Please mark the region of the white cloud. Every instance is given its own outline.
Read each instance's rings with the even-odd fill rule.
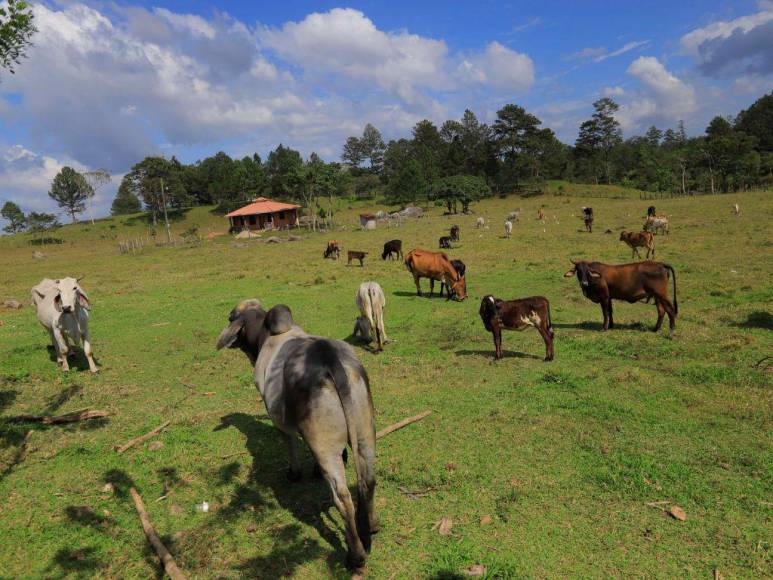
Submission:
[[[626,72],[638,81],[641,87],[639,91],[632,94],[629,100],[622,103],[619,114],[619,119],[623,128],[627,130],[638,128],[647,123],[662,122],[673,123],[688,116],[698,110],[694,88],[668,71],[656,57],[639,57],[631,63]]]
[[[620,86],[606,86],[602,91],[602,95],[610,97],[617,97],[622,96],[626,94],[626,92],[624,88]]]
[[[155,8],[154,12],[168,22],[175,28],[189,32],[193,35],[211,40],[215,38],[216,34],[216,30],[205,20],[197,15],[187,14],[180,14],[174,13],[164,8]]]
[[[534,65],[532,60],[526,55],[512,50],[497,42],[491,42],[483,53],[471,56],[460,63],[457,68],[457,72],[462,81],[482,84],[500,89],[516,91],[524,91],[529,89],[534,82]]]
[[[651,41],[647,40],[642,41],[634,41],[627,43],[623,46],[616,50],[609,53],[599,55],[594,58],[594,62],[598,63],[608,59],[614,57],[621,55],[636,49],[647,45]]]
[[[726,39],[738,31],[744,33],[748,32],[761,25],[773,20],[773,9],[769,7],[767,10],[728,21],[719,21],[694,30],[681,37],[681,44],[684,50],[689,53],[694,55],[698,55],[701,47],[706,41],[718,39]]]

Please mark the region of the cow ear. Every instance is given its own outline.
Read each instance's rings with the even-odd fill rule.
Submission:
[[[570,277],[574,276],[576,271],[575,268],[572,268],[563,275],[563,277]]]
[[[244,325],[244,318],[240,315],[231,322],[221,333],[218,339],[216,347],[219,350],[226,347],[231,347],[233,344]]]
[[[45,299],[46,295],[39,291],[40,290],[35,289],[35,293],[42,299]]]
[[[290,308],[285,305],[279,304],[270,309],[266,316],[265,323],[264,323],[266,327],[272,335],[277,335],[289,331],[293,325],[293,320]]]
[[[599,272],[595,270],[589,269],[589,273],[592,278],[601,278],[602,276]]]
[[[87,295],[80,288],[77,293],[78,295],[78,299],[80,306],[88,310],[90,310],[90,302]]]
[[[57,294],[54,299],[54,305],[56,310],[61,313],[62,311],[61,298],[61,294]]]

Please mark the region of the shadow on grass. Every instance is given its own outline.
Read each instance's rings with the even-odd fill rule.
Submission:
[[[751,313],[750,313],[745,321],[733,324],[734,326],[742,328],[756,328],[760,329],[773,330],[773,315],[766,311],[756,311]]]
[[[447,301],[447,297],[444,295],[440,296],[439,292],[435,292],[430,296],[429,292],[422,291],[422,296],[418,296],[415,291],[410,292],[404,291],[394,291],[392,294],[395,296],[405,297],[428,298],[436,299],[437,298],[441,298]]]
[[[466,356],[477,355],[490,358],[495,361],[495,352],[493,348],[492,349],[482,350],[459,350],[454,353],[458,356]],[[532,359],[540,360],[544,358],[533,354],[525,353],[517,351],[503,350],[503,358],[509,358]]]
[[[380,354],[381,351],[375,350],[377,349],[373,346],[376,342],[366,343],[361,337],[351,334],[344,338],[343,341],[354,347],[360,349],[365,352],[373,354]]]
[[[153,220],[151,211],[147,213],[133,216],[124,220],[123,224],[129,226],[138,224],[151,225]],[[175,222],[182,221],[190,210],[192,208],[186,208],[182,209],[169,209],[167,213],[170,222]],[[163,216],[162,212],[157,218],[157,228],[164,228]]]
[[[316,529],[319,534],[334,549],[327,557],[328,567],[337,573],[344,571],[346,547],[342,539],[344,531],[332,514],[336,512],[330,499],[329,489],[322,479],[305,480],[297,483],[289,483],[287,479],[287,453],[285,441],[276,428],[258,421],[255,416],[243,413],[232,413],[221,418],[221,423],[216,430],[234,427],[246,437],[246,447],[252,457],[253,463],[247,480],[233,491],[230,503],[218,511],[218,517],[228,522],[244,514],[246,510],[253,509],[258,520],[274,509],[273,500],[300,522]],[[316,541],[308,538],[300,524],[271,528],[274,544],[269,554],[246,559],[236,567],[246,577],[276,578],[293,575],[300,566],[325,554],[326,550]],[[234,469],[227,464],[219,472],[220,481],[231,479]],[[308,450],[301,443],[299,451],[308,459]]]
[[[555,328],[587,330],[594,330],[601,331],[603,324],[602,322],[583,321],[578,323],[557,323],[553,322],[552,325]],[[622,323],[615,322],[610,331],[617,330],[633,330],[644,331],[651,330],[644,324],[639,322],[631,323]]]
[[[18,394],[18,391],[12,390],[5,390],[0,392],[0,412],[1,412],[13,404]]]
[[[88,361],[82,348],[78,347],[76,348],[70,347],[71,349],[68,358],[68,362],[71,370],[84,371],[89,371]],[[46,346],[50,361],[56,363],[57,361],[56,352],[52,344]],[[96,365],[99,367],[99,363],[97,358],[92,351]]]
[[[74,549],[64,548],[57,551],[46,570],[52,577],[65,578],[63,577],[88,578],[98,577],[97,571],[105,567],[105,563],[96,556],[96,549],[92,547],[83,547]]]

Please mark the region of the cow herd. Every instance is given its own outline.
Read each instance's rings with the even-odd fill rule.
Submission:
[[[241,301],[229,314],[228,323],[217,340],[217,349],[236,348],[245,353],[253,369],[255,382],[271,419],[288,444],[291,481],[301,477],[297,446],[298,435],[306,442],[343,518],[348,549],[347,564],[354,569],[362,569],[371,546],[371,535],[380,528],[374,511],[375,469],[375,442],[374,411],[367,373],[352,347],[347,342],[308,335],[294,321],[289,307],[279,304],[266,311],[257,299]],[[620,265],[581,260],[573,262],[565,277],[576,276],[584,296],[602,307],[603,331],[614,327],[612,300],[633,302],[654,300],[658,315],[655,331],[659,330],[666,314],[672,331],[677,315],[676,274],[671,265],[649,261]],[[49,332],[58,363],[67,371],[70,348],[82,342],[91,372],[98,371],[92,355],[88,325],[90,302],[78,279],[66,278],[55,280],[45,279],[32,289],[32,301],[42,326]],[[484,328],[492,334],[496,359],[503,358],[501,330],[537,329],[545,344],[545,361],[554,360],[554,332],[549,300],[541,295],[506,301],[489,294],[482,297],[479,312]],[[466,265],[459,260],[453,260],[445,253],[415,248],[403,256],[401,239],[385,242],[381,259],[402,259],[415,284],[417,294],[422,297],[421,278],[429,279],[430,298],[436,281],[441,283],[440,294],[463,301],[467,296]],[[381,351],[388,341],[384,323],[385,295],[378,282],[363,282],[356,292],[355,303],[360,312],[352,334],[368,343],[375,342],[374,352]],[[640,246],[655,255],[652,232],[623,232],[620,237],[637,254]],[[346,446],[350,445],[357,480],[356,505],[345,478]],[[326,258],[340,258],[341,250],[337,240],[329,241],[322,255]],[[441,238],[441,246],[461,239],[459,225]],[[583,207],[583,218],[588,232],[592,231],[593,209]],[[362,267],[366,252],[348,251],[348,263],[358,259]],[[519,219],[518,213],[508,216],[506,233],[509,238],[513,222]],[[673,278],[673,302],[669,297],[669,280]],[[477,218],[476,227],[485,227],[484,218]],[[652,207],[648,220],[659,218]],[[543,209],[537,219],[544,219]]]

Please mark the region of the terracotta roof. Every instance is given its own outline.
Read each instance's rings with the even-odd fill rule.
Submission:
[[[255,199],[252,203],[227,214],[225,217],[232,217],[272,213],[299,208],[302,206],[274,201],[264,197],[260,197]]]

